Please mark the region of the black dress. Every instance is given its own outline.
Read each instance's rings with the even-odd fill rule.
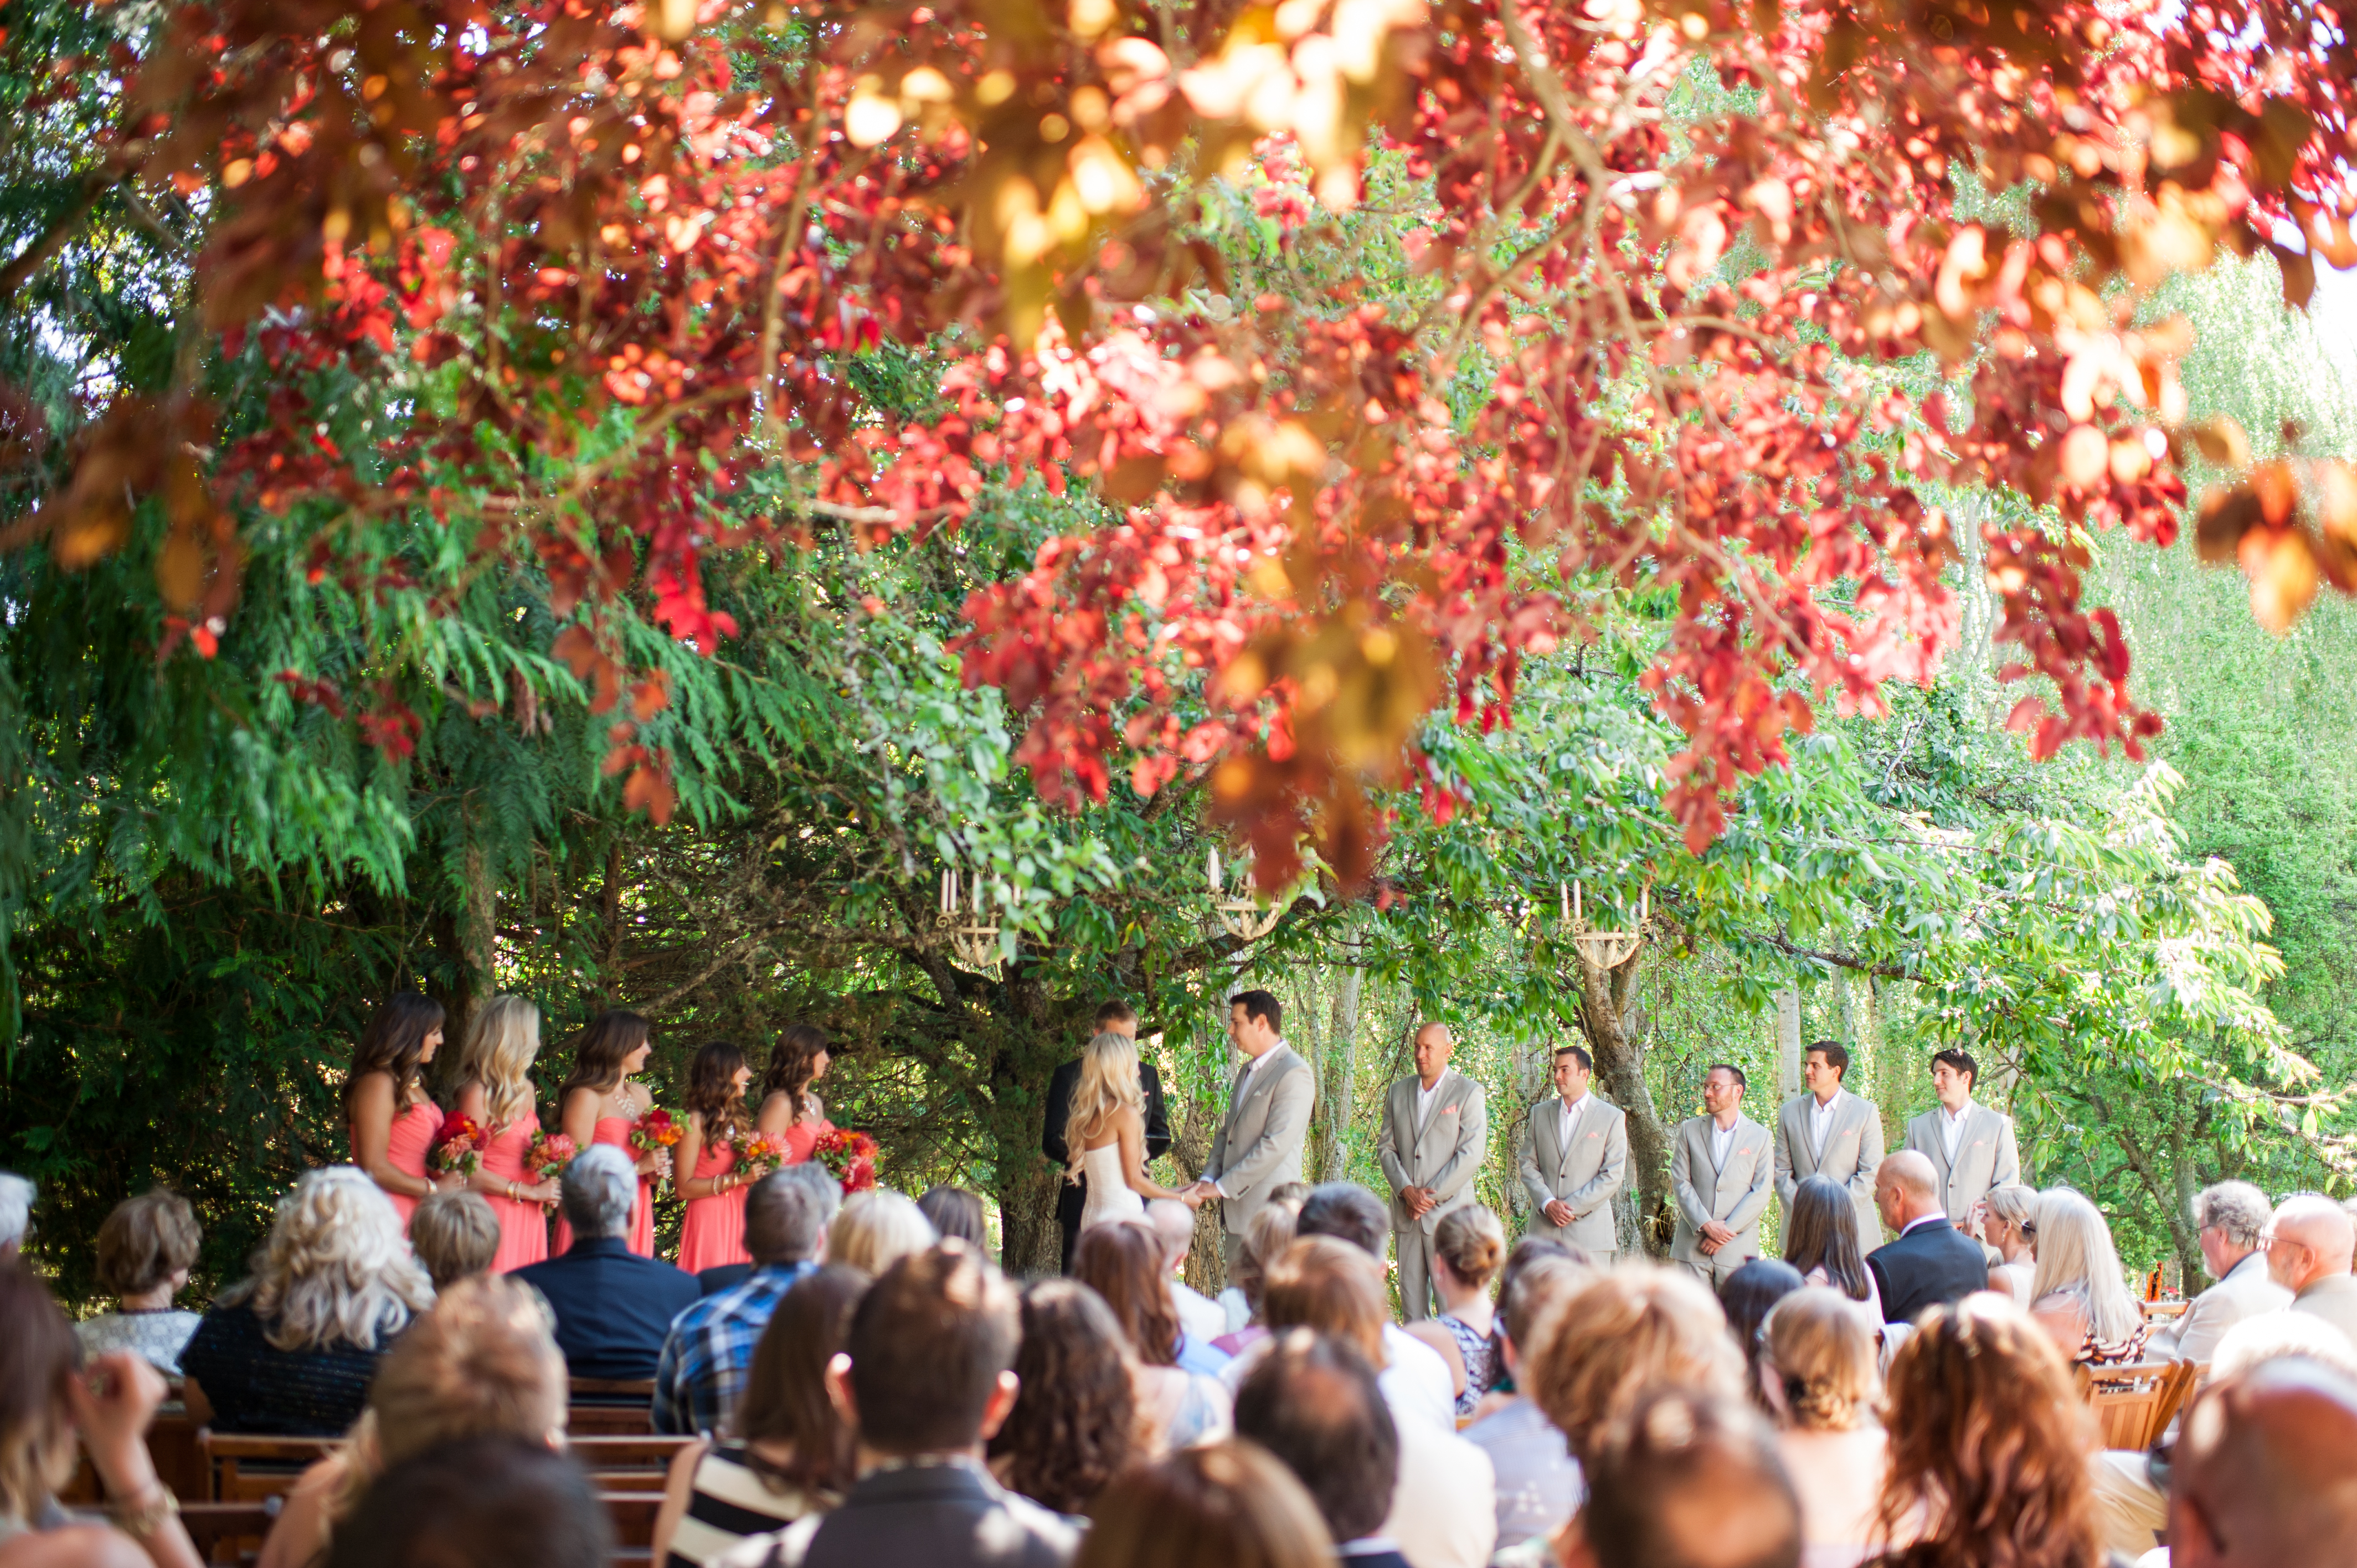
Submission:
[[[283,1350],[265,1338],[265,1324],[248,1305],[210,1309],[184,1348],[181,1360],[182,1374],[198,1383],[214,1412],[212,1429],[223,1433],[340,1437],[365,1409],[370,1383],[390,1339],[369,1350],[343,1342],[323,1348]]]

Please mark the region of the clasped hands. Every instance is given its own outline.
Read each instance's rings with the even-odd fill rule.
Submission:
[[[1200,1178],[1176,1193],[1177,1198],[1192,1209],[1198,1209],[1201,1205],[1221,1196],[1217,1184],[1207,1178]]]
[[[1397,1197],[1406,1208],[1411,1218],[1420,1219],[1434,1209],[1437,1203],[1437,1196],[1429,1187],[1412,1187],[1400,1189]]]
[[[1700,1228],[1701,1242],[1698,1249],[1704,1256],[1714,1256],[1734,1239],[1735,1232],[1728,1227],[1715,1220],[1707,1221]]]

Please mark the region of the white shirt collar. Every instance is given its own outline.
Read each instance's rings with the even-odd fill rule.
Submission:
[[[1944,1105],[1941,1105],[1941,1113],[1951,1125],[1960,1125],[1975,1107],[1975,1102],[1969,1096],[1963,1106],[1955,1111],[1950,1112]]]
[[[1590,1091],[1583,1091],[1577,1101],[1564,1102],[1558,1095],[1558,1107],[1563,1127],[1567,1131],[1581,1113],[1590,1096]]]
[[[1902,1237],[1921,1227],[1935,1224],[1945,1225],[1949,1223],[1944,1214],[1932,1213],[1920,1217],[1905,1225],[1900,1233]]]
[[[1267,1061],[1286,1047],[1281,1036],[1269,1049],[1259,1056],[1247,1058],[1243,1070],[1246,1083]]]
[[[1416,1079],[1416,1123],[1419,1133],[1428,1119],[1437,1097],[1448,1081],[1448,1069],[1445,1069],[1429,1088],[1424,1086],[1420,1078]]]

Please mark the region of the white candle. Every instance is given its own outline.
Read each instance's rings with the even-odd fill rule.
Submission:
[[[1209,883],[1215,895],[1222,890],[1220,860],[1215,846],[1208,851],[1207,873]]]

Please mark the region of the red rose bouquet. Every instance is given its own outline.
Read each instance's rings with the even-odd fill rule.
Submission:
[[[876,1187],[875,1160],[879,1149],[874,1139],[865,1133],[831,1128],[815,1141],[812,1157],[821,1163],[838,1181],[846,1195]]]
[[[782,1140],[757,1132],[741,1137],[736,1144],[737,1168],[755,1181],[771,1173],[786,1161],[787,1151]]]
[[[570,1137],[561,1133],[543,1133],[535,1135],[530,1146],[526,1160],[526,1166],[539,1182],[556,1178],[578,1152],[576,1144]]]
[[[632,1123],[629,1137],[631,1146],[642,1154],[671,1148],[681,1141],[685,1128],[669,1112],[659,1106],[651,1108]]]
[[[471,1117],[454,1115],[446,1120],[438,1133],[429,1158],[436,1174],[455,1174],[470,1177],[480,1170],[482,1151],[488,1146],[489,1136],[484,1128]]]

